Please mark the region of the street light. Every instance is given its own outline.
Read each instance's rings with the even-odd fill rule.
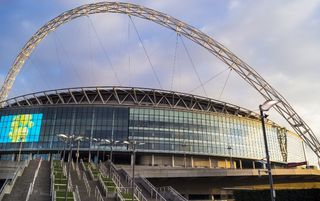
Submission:
[[[67,201],[67,192],[69,184],[70,170],[70,163],[72,156],[72,146],[74,141],[78,141],[78,144],[79,142],[83,137],[82,136],[78,136],[76,137],[75,135],[61,134],[57,134],[58,138],[66,143],[69,142],[69,149],[68,164],[67,177],[67,181],[65,193],[65,201]],[[79,148],[79,144],[78,145]]]
[[[275,196],[276,198],[275,192],[273,186],[273,181],[271,169],[270,159],[268,147],[267,140],[265,124],[265,120],[266,116],[264,115],[264,111],[267,111],[278,103],[280,102],[276,100],[267,100],[261,105],[259,105],[260,115],[262,125],[262,129],[264,138],[265,149],[267,162],[267,167],[268,171],[269,181],[270,187],[271,201],[275,201]]]
[[[136,140],[132,140],[130,141],[123,141],[123,144],[129,145],[131,147],[132,151],[131,157],[132,159],[132,179],[131,183],[132,193],[132,201],[134,201],[134,194],[135,190],[134,187],[135,171],[135,164],[136,150],[136,146],[142,145],[146,144],[145,143],[134,141]]]
[[[79,158],[79,153],[80,143],[83,139],[85,137],[81,136],[76,137],[74,140],[77,141],[77,152],[76,156],[77,160],[77,164],[78,166]]]
[[[232,152],[231,154],[232,150],[232,147],[230,146],[227,147],[229,153],[230,159],[230,169],[233,169],[233,165],[232,156]]]

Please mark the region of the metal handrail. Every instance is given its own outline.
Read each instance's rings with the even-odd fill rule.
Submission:
[[[154,197],[155,196],[156,201],[166,201],[166,200],[156,189],[153,184],[152,184],[144,177],[140,177],[149,187],[151,191],[151,197]],[[154,192],[155,194],[155,195],[153,194]]]
[[[68,177],[67,176],[67,170],[66,163],[62,163],[62,167],[64,176]]]
[[[73,190],[72,185],[72,177],[70,176],[68,180],[68,190],[71,191]],[[70,173],[70,172],[69,170],[69,175],[71,175]]]
[[[26,197],[26,201],[28,201],[29,200],[33,190],[33,183],[30,183],[27,195]]]
[[[1,187],[1,189],[0,189],[0,196],[2,193],[6,185],[7,185],[7,183],[9,183],[9,179],[6,179],[2,187]],[[1,197],[1,196],[0,197]]]
[[[137,183],[134,183],[135,192],[134,190],[135,194],[133,195],[140,201],[148,201],[143,194],[141,189],[135,184]]]
[[[142,193],[142,189],[141,191],[140,186],[139,188],[134,180],[133,186],[135,194],[134,196],[136,196],[138,200],[143,201],[147,201],[147,200]],[[127,172],[122,169],[124,173],[126,178],[126,182],[129,184],[131,184],[132,180],[132,178]],[[130,188],[131,190],[131,187]]]
[[[80,163],[84,171],[85,170],[86,171],[87,170],[82,159],[80,159]]]
[[[121,182],[120,175],[118,173],[116,168],[113,163],[109,163],[110,167],[111,167],[110,169],[110,173],[111,179],[115,182],[116,186],[121,187],[119,188],[124,188],[123,184]]]
[[[108,191],[105,184],[104,183],[102,179],[101,175],[98,176],[98,181],[102,187],[105,193],[106,193],[107,195]]]
[[[89,174],[93,181],[94,180],[95,180],[94,176],[90,167],[88,169]]]
[[[86,189],[90,197],[91,189],[91,188],[89,184],[88,180],[85,173],[84,175],[83,173],[83,180],[85,184]]]
[[[27,201],[29,200],[31,195],[33,192],[34,185],[37,177],[38,175],[39,170],[42,162],[42,158],[41,157],[39,163],[35,172],[35,174],[33,178],[33,180],[30,184],[28,191],[28,193],[26,197],[26,201]]]
[[[78,164],[77,163],[75,170],[76,168],[76,172],[79,180],[81,177],[81,172],[80,172]]]
[[[71,160],[72,168],[74,171],[75,169],[75,165],[73,160]]]
[[[102,196],[100,191],[96,185],[95,190],[95,197],[97,200],[98,201],[104,201],[103,196]]]
[[[78,187],[76,184],[75,188],[74,195],[76,201],[81,201],[80,196],[79,189],[78,191]]]
[[[52,198],[51,200],[54,201],[56,201],[56,191],[53,191]]]
[[[180,193],[170,186],[163,186],[165,187],[161,187],[157,188],[159,189],[159,191],[163,192],[168,191],[170,192],[177,198],[181,201],[189,201],[184,197],[180,194]]]

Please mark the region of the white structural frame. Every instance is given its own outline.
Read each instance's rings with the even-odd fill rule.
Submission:
[[[60,26],[76,18],[93,14],[102,13],[119,13],[137,17],[151,21],[175,31],[180,34],[203,47],[227,65],[238,74],[255,89],[267,100],[279,100],[280,102],[275,107],[276,111],[280,113],[287,121],[295,131],[313,151],[320,159],[320,143],[309,126],[305,122],[295,111],[285,98],[276,90],[261,76],[251,67],[239,58],[228,49],[218,42],[199,30],[181,21],[161,12],[138,5],[128,3],[116,2],[98,2],[100,3],[95,3],[83,5],[65,12],[61,14],[47,23],[37,31],[25,45],[16,58],[7,75],[3,85],[0,91],[0,102],[5,101],[11,89],[16,77],[22,68],[25,62],[29,57],[37,45],[51,32]]]

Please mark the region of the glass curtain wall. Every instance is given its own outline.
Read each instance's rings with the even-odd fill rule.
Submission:
[[[5,108],[0,110],[0,150],[15,150],[19,149],[20,143],[19,139],[22,139],[23,149],[38,150],[52,150],[63,149],[65,144],[57,139],[57,134],[71,134],[84,136],[90,138],[100,138],[118,140],[120,141],[134,139],[138,141],[145,142],[145,145],[139,147],[139,151],[152,152],[175,153],[187,152],[193,154],[213,155],[221,156],[258,159],[259,160],[265,157],[263,138],[260,121],[252,119],[219,113],[206,113],[198,111],[182,111],[163,108],[116,107],[108,106],[86,105],[69,105],[65,106],[48,106],[29,108]],[[288,147],[285,144],[280,150],[279,137],[279,128],[268,124],[267,127],[267,135],[271,157],[272,161],[285,161],[282,152]],[[81,144],[81,149],[88,149],[91,144],[91,149],[98,149],[98,145],[85,139]],[[14,133],[24,137],[15,137],[16,141],[8,137]],[[126,146],[118,146],[114,149],[122,150],[126,150]],[[111,148],[105,147],[106,151]],[[23,117],[20,115],[28,115]]]

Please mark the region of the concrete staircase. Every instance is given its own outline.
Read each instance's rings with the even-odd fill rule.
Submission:
[[[72,183],[73,187],[78,186],[78,188],[80,196],[81,201],[89,201],[94,199],[93,193],[91,189],[90,196],[86,189],[85,183],[84,183],[82,175],[86,173],[82,171],[80,167],[79,166],[80,176],[79,178],[75,169],[74,171],[71,167],[70,176],[71,174]]]
[[[103,197],[104,201],[116,201],[116,199],[110,198],[107,199],[105,196],[106,196],[101,187],[98,181],[93,180],[89,174],[88,171],[83,170],[80,164],[79,163],[79,167],[80,177],[78,177],[77,171],[72,169],[70,173],[71,173],[72,183],[73,187],[78,186],[78,188],[80,196],[81,201],[91,201],[96,200],[95,195],[95,188],[98,187]],[[87,191],[83,178],[83,174],[85,174],[88,180],[88,182],[90,186],[91,191],[90,192],[90,196],[89,193]]]
[[[50,191],[50,184],[51,180],[50,179],[50,162],[48,161],[42,161],[42,163],[39,170],[38,175],[35,181],[35,186],[34,184],[33,192],[29,200],[32,201],[49,201],[51,200]]]
[[[32,181],[39,162],[39,160],[31,160],[29,163],[28,167],[26,167],[23,173],[17,180],[10,194],[6,194],[3,199],[3,201],[20,201],[25,200],[28,192],[29,186]]]

